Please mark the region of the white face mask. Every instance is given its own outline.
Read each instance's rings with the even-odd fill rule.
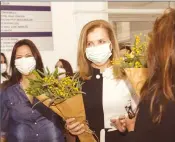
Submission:
[[[1,66],[1,74],[6,72],[7,68],[7,65],[4,63],[2,63]]]
[[[58,72],[61,73],[65,73],[60,75],[59,74],[59,78],[63,78],[66,77],[66,73],[65,75],[66,71],[64,68],[62,68],[58,67]]]
[[[86,48],[86,55],[87,59],[91,61],[96,64],[104,64],[109,58],[112,54],[110,47],[110,43],[106,43],[106,44],[99,45],[94,47],[90,47]]]
[[[58,72],[61,73],[66,73],[66,70],[64,68],[56,67],[58,68]],[[63,74],[59,75],[59,78],[63,78],[66,77],[66,74]]]
[[[65,73],[67,71],[63,68],[58,67],[58,72],[61,73]]]
[[[34,57],[22,57],[24,58],[16,59],[15,61],[15,65],[17,69],[21,74],[26,75],[30,75],[28,74],[34,70],[36,66],[36,62]]]

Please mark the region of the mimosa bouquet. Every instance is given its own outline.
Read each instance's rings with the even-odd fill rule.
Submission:
[[[93,133],[89,128],[86,121],[86,117],[83,100],[82,95],[84,94],[81,90],[83,84],[80,80],[78,75],[76,73],[75,75],[71,77],[59,78],[59,76],[63,73],[59,73],[58,69],[56,69],[52,74],[47,68],[43,73],[39,71],[34,70],[32,73],[34,74],[35,78],[36,79],[29,79],[30,83],[29,87],[25,90],[27,94],[31,95],[36,98],[40,101],[37,103],[42,103],[46,106],[48,107],[54,112],[60,116],[65,120],[69,118],[75,118],[77,122],[78,121],[85,124],[85,132],[82,134],[78,136],[81,142],[96,142],[96,141],[93,136]]]
[[[112,61],[113,64],[117,64],[123,68],[124,68],[126,74],[128,78],[128,79],[132,85],[132,86],[135,90],[135,92],[138,96],[140,93],[140,91],[144,84],[147,78],[147,64],[146,66],[147,52],[148,40],[149,40],[147,36],[145,35],[139,34],[141,35],[135,35],[135,39],[134,44],[135,45],[131,46],[131,53],[125,53],[124,57],[122,57],[118,60]]]

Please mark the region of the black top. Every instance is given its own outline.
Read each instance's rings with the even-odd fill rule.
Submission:
[[[120,142],[175,142],[175,102],[171,102],[171,100],[167,105],[162,117],[162,120],[160,124],[154,124],[152,121],[149,109],[149,105],[148,100],[147,102],[141,103],[139,112],[138,113],[137,120],[136,118],[135,131],[133,132],[129,132],[123,141]]]
[[[131,132],[123,134],[122,134],[118,131],[106,132],[105,137],[105,142],[175,142],[175,104],[174,102],[170,102],[168,103],[164,113],[163,114],[162,120],[160,124],[154,124],[152,121],[149,109],[149,102],[151,101],[147,100],[149,101],[145,101],[140,104],[140,110],[139,110],[135,126],[135,132]],[[87,120],[91,129],[91,130],[95,131],[96,135],[100,138],[100,130],[104,128],[104,122],[103,101],[103,97],[102,93],[103,87],[103,78],[99,70],[95,69],[93,69],[93,75],[91,79],[86,81],[85,82],[83,86],[83,91],[87,94],[83,96],[86,114]],[[97,74],[101,76],[98,80],[96,77]],[[77,141],[78,142],[78,138]]]
[[[88,122],[90,129],[95,132],[95,133],[100,140],[100,133],[101,129],[104,129],[104,120],[103,101],[103,75],[101,74],[99,69],[95,69],[94,67],[92,77],[90,80],[86,80],[83,85],[83,92],[87,93],[84,95],[83,96],[84,103],[86,114],[86,118]],[[105,133],[105,142],[116,142],[116,140],[119,142],[123,138],[125,134],[121,133],[118,131],[117,130],[109,132],[108,132],[106,128]],[[79,142],[78,137],[76,141]],[[98,79],[97,77],[98,74]]]
[[[60,128],[61,128],[61,118],[41,103],[40,102],[37,106],[32,109],[32,104],[31,104],[18,83],[8,88],[0,94],[1,98],[1,136],[5,136],[6,137],[8,142],[64,142],[64,137],[62,132]],[[38,102],[35,98],[34,103]]]

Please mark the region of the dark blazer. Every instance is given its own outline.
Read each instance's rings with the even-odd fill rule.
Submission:
[[[100,75],[100,70],[98,69],[93,69],[93,75],[91,79],[84,82],[82,90],[87,94],[83,95],[83,99],[86,113],[86,116],[90,129],[95,132],[96,136],[100,139],[100,133],[101,129],[104,129],[104,119],[103,104],[103,100],[102,96],[103,90],[103,78],[101,73]],[[121,140],[125,134],[121,133],[120,132],[116,130],[117,131],[108,132],[106,129],[105,138],[105,142],[116,142],[116,140],[120,142],[120,138]],[[100,77],[98,80],[95,75],[99,75]],[[77,142],[79,142],[78,137],[76,141]]]

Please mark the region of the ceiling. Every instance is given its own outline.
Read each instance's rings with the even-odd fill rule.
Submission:
[[[165,9],[169,7],[170,4],[172,7],[175,7],[175,2],[108,2],[108,8],[111,9],[117,9],[115,8],[120,9],[120,8],[124,9],[128,9],[126,8],[131,9],[138,9],[136,8],[141,9]]]

